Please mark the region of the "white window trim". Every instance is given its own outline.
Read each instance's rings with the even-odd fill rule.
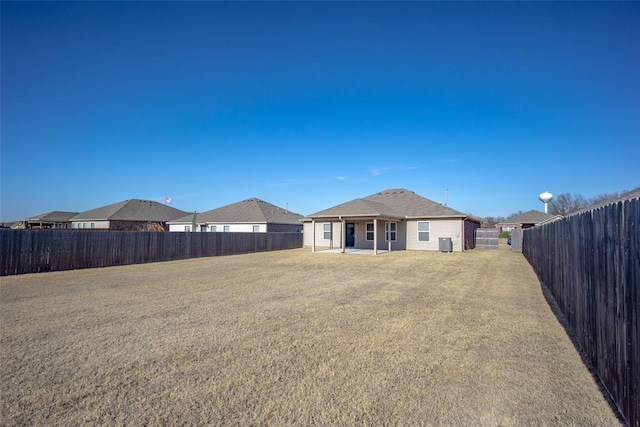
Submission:
[[[258,225],[253,225],[252,228],[253,232],[260,232],[260,226]]]
[[[385,222],[385,241],[397,241],[397,222]],[[395,229],[393,230],[389,230],[389,229],[391,225],[395,225]],[[394,238],[390,240],[388,235],[392,235]]]
[[[224,225],[223,228],[223,232],[230,232],[230,226],[228,225]]]
[[[431,231],[430,228],[430,221],[418,221],[416,225],[417,235],[417,241],[420,242],[429,242],[431,241],[430,236]],[[427,223],[428,225],[428,231],[421,231],[419,225],[422,223]],[[420,240],[420,233],[428,233],[428,239],[426,240]]]
[[[365,235],[366,241],[373,241],[374,239],[375,232],[374,229],[374,223],[372,222],[367,222],[365,225]],[[370,231],[367,229],[370,223],[371,227],[371,229]],[[369,238],[369,233],[371,233],[371,238]]]
[[[323,223],[323,239],[326,240],[331,240],[332,236],[332,228],[331,223]],[[327,232],[329,236],[328,238],[327,236]],[[328,229],[327,231],[327,226],[329,226]]]

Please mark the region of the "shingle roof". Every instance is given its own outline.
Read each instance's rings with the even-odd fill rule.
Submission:
[[[308,216],[310,217],[339,216],[376,216],[405,217],[401,213],[393,208],[382,203],[371,200],[363,199],[359,198],[324,210]]]
[[[257,198],[252,198],[245,200],[201,213],[197,214],[197,223],[267,223],[290,224],[300,224],[299,220],[304,217],[298,213],[292,212]],[[193,222],[193,213],[172,221],[175,223]]]
[[[543,222],[549,221],[555,218],[560,218],[560,215],[554,215],[535,210],[532,210],[527,212],[514,216],[498,224],[539,224]]]
[[[186,215],[186,212],[177,209],[154,201],[135,199],[131,199],[83,212],[71,218],[72,221],[103,220],[142,221],[152,221],[167,222]]]
[[[33,221],[54,222],[61,222],[68,221],[74,216],[78,214],[77,212],[53,211],[33,216],[26,219],[28,221]]]
[[[356,199],[307,216],[311,218],[317,217],[338,216],[354,216],[358,215],[367,216],[380,216],[402,218],[453,217],[467,217],[467,215],[448,207],[418,195],[414,192],[401,188],[397,189],[390,189],[379,192],[360,199]]]
[[[385,190],[371,195],[364,199],[373,200],[393,207],[408,217],[442,217],[446,216],[461,217],[465,217],[468,215],[421,196],[412,191],[401,188]]]

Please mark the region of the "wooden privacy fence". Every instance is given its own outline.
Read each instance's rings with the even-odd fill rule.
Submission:
[[[48,230],[0,230],[0,276],[18,274],[135,264],[214,256],[240,254],[298,248],[303,246],[302,233],[203,233],[100,231]]]
[[[499,247],[499,232],[494,228],[477,228],[475,231],[475,248],[492,249],[497,250]]]
[[[594,210],[564,218],[548,224],[528,229],[524,233],[523,252],[542,282],[551,292],[568,321],[580,344],[612,398],[629,425],[636,427],[640,426],[640,246],[640,198],[615,203]]]
[[[523,237],[524,229],[514,228],[511,232],[510,237],[511,235],[511,250],[516,252],[520,252],[520,254],[523,250]]]

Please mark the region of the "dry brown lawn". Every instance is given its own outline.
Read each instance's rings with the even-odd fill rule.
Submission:
[[[7,277],[1,278],[1,334],[0,338],[1,420],[3,425],[388,425],[555,425],[610,426],[620,424],[544,297],[538,281],[522,255],[506,251],[474,251],[450,254],[405,251],[377,256],[312,253],[307,249],[110,268]]]

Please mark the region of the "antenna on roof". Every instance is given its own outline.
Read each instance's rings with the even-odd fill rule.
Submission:
[[[288,203],[286,203],[285,214],[288,213]]]
[[[448,198],[448,194],[449,190],[448,187],[446,188],[445,197],[444,206],[447,206]]]

